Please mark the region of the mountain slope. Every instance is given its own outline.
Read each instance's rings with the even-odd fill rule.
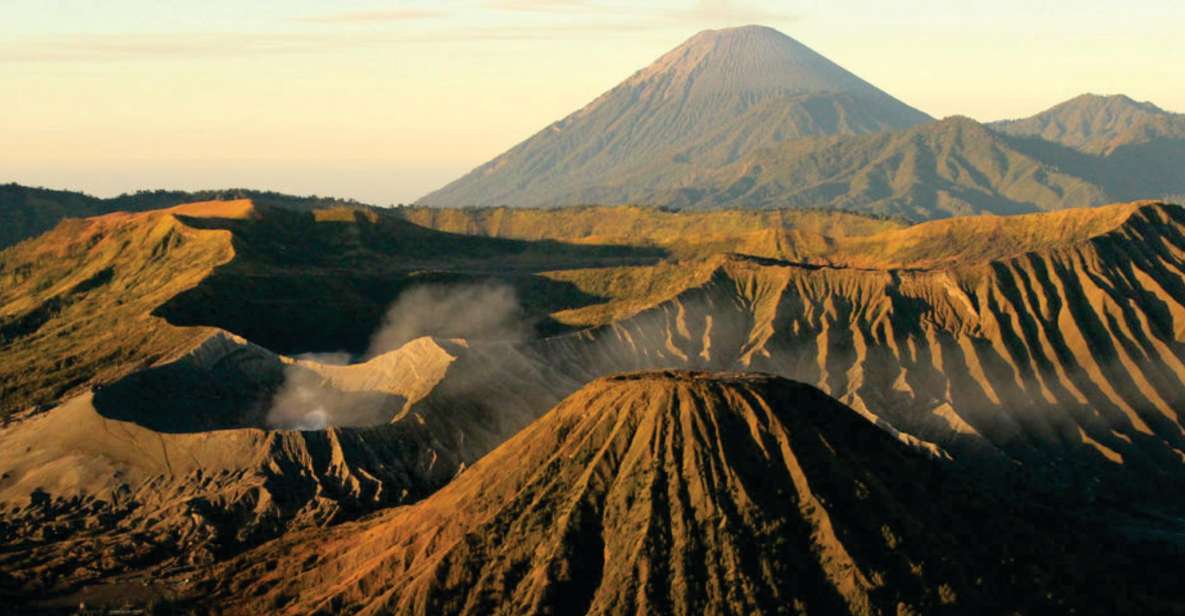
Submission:
[[[65,222],[49,234],[0,253],[1,401],[21,410],[0,427],[0,534],[0,593],[61,595],[81,584],[99,591],[149,581],[175,565],[208,568],[269,537],[357,516],[426,496],[586,383],[606,375],[637,369],[757,370],[811,383],[864,416],[890,436],[944,458],[989,489],[1002,479],[1045,491],[1063,509],[1138,519],[1115,527],[1147,539],[1122,540],[1113,552],[1157,542],[1176,550],[1177,522],[1149,511],[1180,511],[1185,463],[1185,210],[1161,203],[1138,203],[1019,216],[954,218],[914,225],[825,212],[668,212],[640,207],[539,211],[475,210],[409,218],[500,237],[460,236],[425,228],[380,212],[335,210],[299,213],[238,201]],[[493,278],[516,286],[528,314],[575,328],[557,336],[530,328],[515,342],[421,338],[364,362],[338,366],[275,354],[344,348],[360,356],[388,301],[413,285]],[[302,422],[269,423],[267,406],[301,400],[276,393],[293,376],[347,410],[330,429]],[[855,220],[856,233],[827,235]],[[599,245],[597,237],[643,246]]]
[[[43,236],[0,252],[0,401],[0,416],[31,406],[59,402],[89,386],[112,381],[192,349],[216,327],[238,334],[280,353],[344,350],[360,354],[395,296],[412,284],[496,278],[531,289],[542,298],[526,297],[524,310],[538,320],[557,308],[587,303],[588,298],[535,275],[537,271],[580,264],[594,265],[654,262],[661,250],[467,237],[422,228],[379,211],[336,209],[301,212],[240,200],[191,204],[141,213],[115,213],[87,219],[65,221]],[[492,258],[500,264],[496,270],[487,264]]]
[[[44,235],[0,252],[0,515],[0,595],[13,600],[62,595],[81,585],[118,583],[125,575],[146,581],[162,567],[204,566],[292,528],[338,522],[385,505],[413,501],[426,495],[554,404],[561,392],[579,386],[503,344],[419,339],[363,363],[341,366],[285,357],[224,331],[247,333],[275,348],[300,351],[344,349],[360,354],[394,296],[413,285],[499,279],[541,295],[521,302],[526,318],[588,302],[588,297],[534,274],[541,267],[651,263],[660,251],[457,236],[426,229],[378,212],[338,209],[297,212],[240,200],[186,204],[168,209],[64,221]],[[333,408],[333,424],[298,431],[272,420],[268,408],[306,412]]]
[[[1060,534],[1051,520],[1026,521],[1008,505],[959,481],[812,387],[764,375],[667,372],[621,375],[590,383],[424,502],[319,535],[301,534],[264,547],[232,563],[189,591],[208,605],[245,614],[259,611],[436,614],[493,614],[776,613],[789,607],[801,613],[929,613],[939,610],[1011,611],[1064,609],[1067,598],[1088,606],[1084,598],[1067,593],[1057,571],[1079,548],[1048,550]]]
[[[759,249],[746,255],[688,257],[681,262],[621,269],[569,270],[548,274],[608,301],[556,314],[556,318],[589,329],[532,343],[551,365],[582,381],[616,370],[653,368],[756,369],[812,383],[908,439],[928,442],[958,459],[995,466],[1001,457],[1024,462],[1025,472],[1079,485],[1074,494],[1088,500],[1116,488],[1138,495],[1171,494],[1185,477],[1185,286],[1185,213],[1181,208],[1152,202],[1026,215],[954,218],[871,234],[809,241],[793,229],[782,232],[785,239],[729,249]],[[571,220],[567,210],[531,213],[536,226],[544,219]],[[668,224],[678,226],[697,215],[684,213]],[[1101,487],[1100,476],[1115,479]]]
[[[1185,194],[1185,114],[1167,112],[1150,103],[1134,101],[1123,95],[1109,96],[1083,95],[1027,119],[998,122],[991,124],[992,129],[1026,139],[1028,148],[1048,152],[1050,161],[1083,174],[1105,190],[1112,200],[1158,199],[1179,202]],[[1088,154],[1086,159],[1075,161],[1070,151]],[[1054,144],[1066,147],[1060,151]]]
[[[387,506],[415,502],[444,485],[460,470],[506,440],[559,399],[552,389],[571,390],[579,385],[533,365],[512,349],[422,338],[364,363],[341,366],[283,357],[223,332],[216,332],[187,354],[73,398],[48,411],[9,418],[0,434],[0,570],[0,594],[19,604],[31,599],[59,597],[82,587],[117,585],[130,578],[143,587],[162,570],[205,567],[294,529],[339,523]],[[276,409],[289,414],[315,408],[331,410],[334,425],[289,429],[271,420]],[[538,371],[538,384],[522,378],[528,370]]]
[[[812,383],[896,432],[934,444],[957,459],[991,467],[999,455],[1022,463],[1026,473],[1045,476],[1048,485],[1077,481],[1076,498],[1119,490],[1131,498],[1174,494],[1185,478],[1185,365],[1185,214],[1180,207],[1146,204],[1017,217],[952,219],[839,244],[825,266],[738,257],[727,259],[657,305],[582,333],[549,340],[551,365],[574,370],[649,368],[756,369]]]
[[[825,244],[829,238],[869,235],[881,231],[906,227],[906,221],[840,211],[779,209],[766,211],[720,210],[705,212],[680,211],[624,205],[543,209],[525,208],[451,208],[405,207],[397,210],[397,215],[421,226],[453,233],[512,239],[550,240],[587,244],[625,245],[661,247],[674,257],[691,257],[720,252],[767,255],[771,244],[803,245],[799,252],[811,251],[811,245]],[[792,234],[794,241],[785,241]]]
[[[1088,171],[1060,163],[1045,153],[996,134],[970,119],[955,117],[897,132],[863,136],[810,139],[790,142],[746,156],[738,162],[670,191],[636,194],[639,201],[688,208],[744,207],[751,208],[792,207],[820,207],[904,217],[918,220],[983,213],[1009,214],[1107,203],[1108,195]]]
[[[1168,112],[1149,102],[1137,102],[1124,95],[1103,96],[1086,94],[1060,104],[1029,118],[991,123],[993,129],[1010,135],[1037,137],[1093,154],[1110,154],[1121,146],[1164,138],[1180,140],[1185,138],[1185,115]]]
[[[452,206],[509,204],[513,206],[565,205],[626,201],[635,188],[659,189],[769,145],[809,135],[865,133],[910,126],[930,119],[924,114],[908,107],[785,35],[766,27],[748,27],[702,32],[581,109],[453,183],[421,199],[420,204]]]
[[[805,139],[784,143],[749,155],[732,164],[665,191],[634,191],[636,201],[685,208],[752,208],[821,207],[922,220],[983,213],[1010,214],[1092,206],[1121,201],[1164,198],[1185,191],[1185,140],[1161,138],[1126,143],[1105,154],[1087,153],[1036,137],[1018,137],[1001,134],[968,118],[955,117],[901,131],[871,135]]]
[[[754,140],[749,137],[779,123],[773,119],[729,112],[709,113],[761,125],[759,129],[735,128],[746,137],[727,141],[733,145],[726,153],[708,148],[691,158],[678,146],[674,157],[655,145],[642,158],[614,168],[591,166],[600,154],[587,156],[574,143],[559,149],[590,165],[558,170],[524,160],[563,136],[562,130],[542,134],[422,201],[430,205],[509,204],[513,206],[635,203],[680,208],[815,208],[836,209],[921,220],[982,213],[1010,214],[1099,205],[1112,202],[1168,198],[1185,193],[1185,117],[1122,96],[1104,97],[1083,95],[1031,118],[983,125],[959,116],[932,123],[885,124],[884,128],[780,131],[781,137]],[[682,103],[681,115],[712,109],[714,98],[704,97]],[[743,87],[734,80],[719,78],[710,81],[739,91]],[[660,137],[673,145],[680,137],[664,134]],[[612,130],[600,126],[595,135],[612,135]],[[635,145],[624,144],[618,150],[628,154]],[[593,137],[581,135],[583,142],[598,143]],[[700,128],[709,141],[712,129]]]

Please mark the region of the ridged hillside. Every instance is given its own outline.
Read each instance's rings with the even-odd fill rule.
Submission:
[[[655,367],[751,368],[812,383],[899,433],[934,444],[957,458],[984,460],[999,455],[1025,462],[1034,474],[1048,470],[1092,484],[1100,473],[1175,486],[1185,477],[1185,443],[1181,413],[1185,405],[1185,259],[1185,212],[1180,207],[1149,204],[1018,218],[963,219],[929,224],[974,236],[994,226],[993,250],[966,251],[960,241],[943,244],[942,229],[892,231],[876,238],[859,238],[851,258],[859,267],[816,266],[742,257],[724,260],[658,305],[592,330],[546,341],[552,361],[574,371]],[[868,245],[877,245],[886,268],[873,268]],[[1058,218],[1086,218],[1078,225]]]
[[[610,378],[588,385],[421,505],[394,511],[306,544],[303,538],[252,555],[218,576],[223,590],[243,600],[238,610],[335,611],[413,614],[634,614],[640,612],[719,614],[771,610],[790,604],[807,611],[862,612],[907,607],[924,610],[946,605],[983,605],[993,584],[1007,585],[1002,571],[985,574],[959,560],[974,548],[924,516],[942,516],[927,492],[927,481],[941,481],[924,460],[811,387],[759,376],[717,377],[691,373],[660,373]]]
[[[169,210],[65,222],[53,233],[2,251],[5,400],[14,412],[0,431],[0,529],[16,547],[0,555],[0,592],[18,602],[64,596],[91,601],[123,582],[147,583],[147,597],[173,594],[159,573],[183,566],[203,571],[277,536],[341,522],[429,496],[585,384],[628,369],[763,371],[813,384],[859,413],[893,439],[953,466],[988,490],[1010,485],[1043,491],[1062,508],[1125,521],[1116,527],[1121,553],[1139,554],[1176,536],[1157,511],[1175,511],[1185,482],[1185,346],[1185,209],[1153,202],[1009,217],[966,217],[913,225],[823,213],[674,213],[637,208],[541,211],[475,210],[425,219],[437,226],[472,224],[490,237],[453,234],[416,225],[408,217],[344,209],[299,213],[241,201],[192,204]],[[490,280],[513,287],[527,323],[513,338],[421,339],[369,356],[366,342],[392,298],[418,288]],[[346,359],[293,356],[338,342]],[[847,219],[862,223],[850,235],[826,235]],[[620,227],[597,219],[605,211],[624,211]],[[905,602],[929,605],[922,591]]]
[[[768,376],[667,372],[622,375],[591,382],[426,501],[318,535],[297,535],[240,558],[187,590],[201,604],[238,613],[505,614],[776,613],[789,607],[803,613],[932,613],[936,611],[1063,611],[1069,605],[1112,607],[1135,599],[1098,599],[1085,583],[1077,594],[1071,581],[1094,567],[1087,564],[1067,576],[1057,571],[1074,552],[1047,553],[1060,533],[1050,519],[1026,521],[1020,509],[974,490],[812,387]]]

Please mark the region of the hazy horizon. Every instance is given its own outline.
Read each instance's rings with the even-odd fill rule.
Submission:
[[[140,0],[97,3],[69,0],[50,3],[15,0],[0,7],[0,70],[7,87],[0,180],[89,192],[101,196],[142,189],[254,188],[348,197],[379,204],[409,202],[459,176],[585,104],[700,30],[758,23],[779,29],[896,97],[936,117],[966,115],[981,121],[1027,116],[1082,93],[1124,94],[1176,111],[1185,110],[1185,93],[1176,74],[1185,62],[1185,51],[1164,45],[1185,21],[1185,5],[1164,1],[1057,4],[1009,0],[974,9],[914,0],[887,7],[866,1],[774,3],[663,1],[643,10],[623,3],[576,0],[498,0],[448,3],[363,1],[334,3],[304,0],[282,3],[216,1],[178,8]]]

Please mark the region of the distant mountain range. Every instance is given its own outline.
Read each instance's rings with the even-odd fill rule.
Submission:
[[[1026,119],[995,122],[990,125],[995,130],[1017,136],[1037,137],[1093,154],[1111,154],[1120,148],[1149,142],[1158,139],[1179,140],[1185,138],[1185,115],[1168,112],[1149,102],[1137,102],[1124,95],[1104,96],[1085,94]]]
[[[977,213],[1008,214],[1090,206],[1122,200],[1171,198],[1185,193],[1185,117],[1123,96],[1084,95],[1027,119],[983,124],[961,116],[937,122],[872,86],[785,35],[766,27],[749,27],[702,32],[585,107],[454,182],[420,199],[420,205],[539,207],[626,203],[700,209],[733,208],[827,207],[922,220]]]

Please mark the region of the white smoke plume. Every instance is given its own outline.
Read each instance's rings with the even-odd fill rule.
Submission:
[[[513,288],[505,284],[483,283],[456,285],[425,285],[412,288],[401,294],[388,310],[382,325],[372,338],[366,357],[372,357],[398,348],[407,342],[423,336],[485,340],[514,341],[524,340],[528,333],[520,303]]]
[[[379,329],[373,334],[364,358],[368,359],[396,349],[414,339],[425,336],[518,342],[526,338],[528,330],[514,289],[504,284],[484,284],[421,285],[404,291],[389,308]],[[298,363],[285,367],[283,383],[273,396],[267,415],[268,426],[280,429],[319,430],[331,427],[376,425],[389,420],[401,407],[404,401],[394,396],[369,392],[348,392],[337,389],[313,368]],[[354,358],[348,353],[303,354],[296,359],[331,365],[348,365]]]
[[[332,424],[331,420],[343,407],[342,393],[327,385],[318,373],[299,364],[285,367],[283,383],[274,395],[266,418],[269,426],[282,429],[305,430],[320,430]],[[296,359],[330,365],[344,365],[350,362],[351,357],[347,352],[330,353],[310,353],[297,356]]]

